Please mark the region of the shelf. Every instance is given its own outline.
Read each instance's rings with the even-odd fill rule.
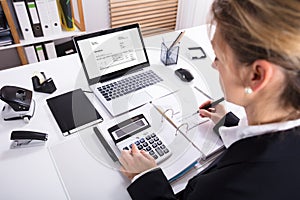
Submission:
[[[64,29],[61,33],[54,35],[43,37],[36,37],[32,39],[28,40],[20,40],[18,32],[15,25],[14,18],[12,10],[13,10],[12,5],[11,7],[12,0],[0,0],[0,4],[2,7],[10,28],[13,39],[15,43],[10,45],[4,46],[0,46],[0,51],[3,50],[7,49],[16,48],[17,51],[22,64],[24,65],[28,63],[25,52],[23,48],[23,46],[31,45],[39,43],[43,43],[49,41],[54,41],[75,36],[80,35],[85,33],[85,26],[82,5],[82,0],[75,0],[71,1],[72,16],[74,19],[74,23],[76,24],[75,28],[77,28],[73,31],[64,31]],[[73,14],[76,13],[76,16]]]
[[[33,44],[56,40],[70,37],[80,35],[86,33],[77,29],[73,31],[62,31],[62,33],[60,34],[55,35],[46,37],[37,37],[31,40],[20,40],[20,43],[16,44],[8,45],[9,46],[4,46],[0,47],[0,50],[10,49],[11,48],[20,47]]]

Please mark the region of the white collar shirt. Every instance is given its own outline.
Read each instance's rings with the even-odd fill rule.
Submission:
[[[238,126],[230,127],[220,127],[219,132],[221,138],[226,148],[230,147],[232,144],[242,139],[251,137],[270,133],[290,129],[297,126],[300,126],[300,119],[282,122],[266,124],[262,125],[250,125],[252,126],[247,125],[247,120],[242,118]]]

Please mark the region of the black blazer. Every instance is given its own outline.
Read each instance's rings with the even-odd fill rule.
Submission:
[[[205,172],[199,174],[192,178],[188,183],[180,198],[186,200],[233,200],[258,199],[265,200],[300,199],[300,126],[292,129],[243,139],[233,144],[227,149],[218,162],[209,167]],[[166,178],[160,169],[148,173],[139,178],[128,187],[128,191],[133,200],[153,200],[176,199],[176,198]]]

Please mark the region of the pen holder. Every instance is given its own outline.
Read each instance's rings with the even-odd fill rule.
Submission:
[[[164,42],[162,42],[161,47],[161,61],[166,65],[178,64],[177,63],[179,50],[179,46],[174,46],[170,48],[167,47]]]

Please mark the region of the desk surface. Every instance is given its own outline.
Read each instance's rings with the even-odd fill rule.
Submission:
[[[130,183],[119,172],[99,163],[95,164],[96,160],[88,156],[84,156],[89,153],[80,148],[84,148],[76,134],[67,137],[63,137],[50,112],[45,100],[47,99],[77,88],[89,89],[77,54],[68,56],[6,70],[0,71],[0,86],[11,85],[32,89],[31,76],[37,71],[45,71],[46,77],[52,77],[58,89],[52,95],[33,92],[33,98],[37,102],[35,114],[27,125],[22,120],[12,121],[4,121],[1,117],[0,122],[1,133],[0,136],[0,195],[2,199],[79,199],[83,198],[92,199],[130,199],[126,191],[126,186]],[[203,89],[216,98],[223,95],[219,86],[217,72],[210,67],[209,60],[205,62],[198,60],[189,60],[185,54],[187,47],[200,45],[211,59],[214,57],[207,34],[206,26],[201,26],[186,30],[185,38],[180,45],[180,57],[177,65],[169,66],[174,70],[188,64],[193,65],[195,71],[201,78],[208,77],[207,82],[208,87]],[[65,187],[66,181],[60,180],[62,179],[53,162],[53,158],[63,145],[66,154],[71,155],[71,159],[81,158],[85,157],[85,160],[80,160],[89,169],[81,168],[78,166],[64,166],[69,168],[69,176],[75,176],[79,169],[85,175],[81,183],[91,183],[89,184],[78,184],[77,194],[69,194]],[[48,133],[49,139],[44,146],[31,147],[15,149],[10,149],[10,134],[12,130],[28,130],[39,131]],[[160,63],[159,58],[159,52],[161,36],[144,38],[150,60],[150,63]],[[105,120],[112,118],[101,104],[94,105],[99,111]],[[171,38],[175,38],[178,33],[169,33],[164,35],[165,39]],[[99,191],[97,194],[89,193],[89,191]],[[93,180],[93,177],[102,177],[102,179]],[[0,107],[5,104],[1,100]],[[74,149],[74,145],[78,145],[78,148]]]

